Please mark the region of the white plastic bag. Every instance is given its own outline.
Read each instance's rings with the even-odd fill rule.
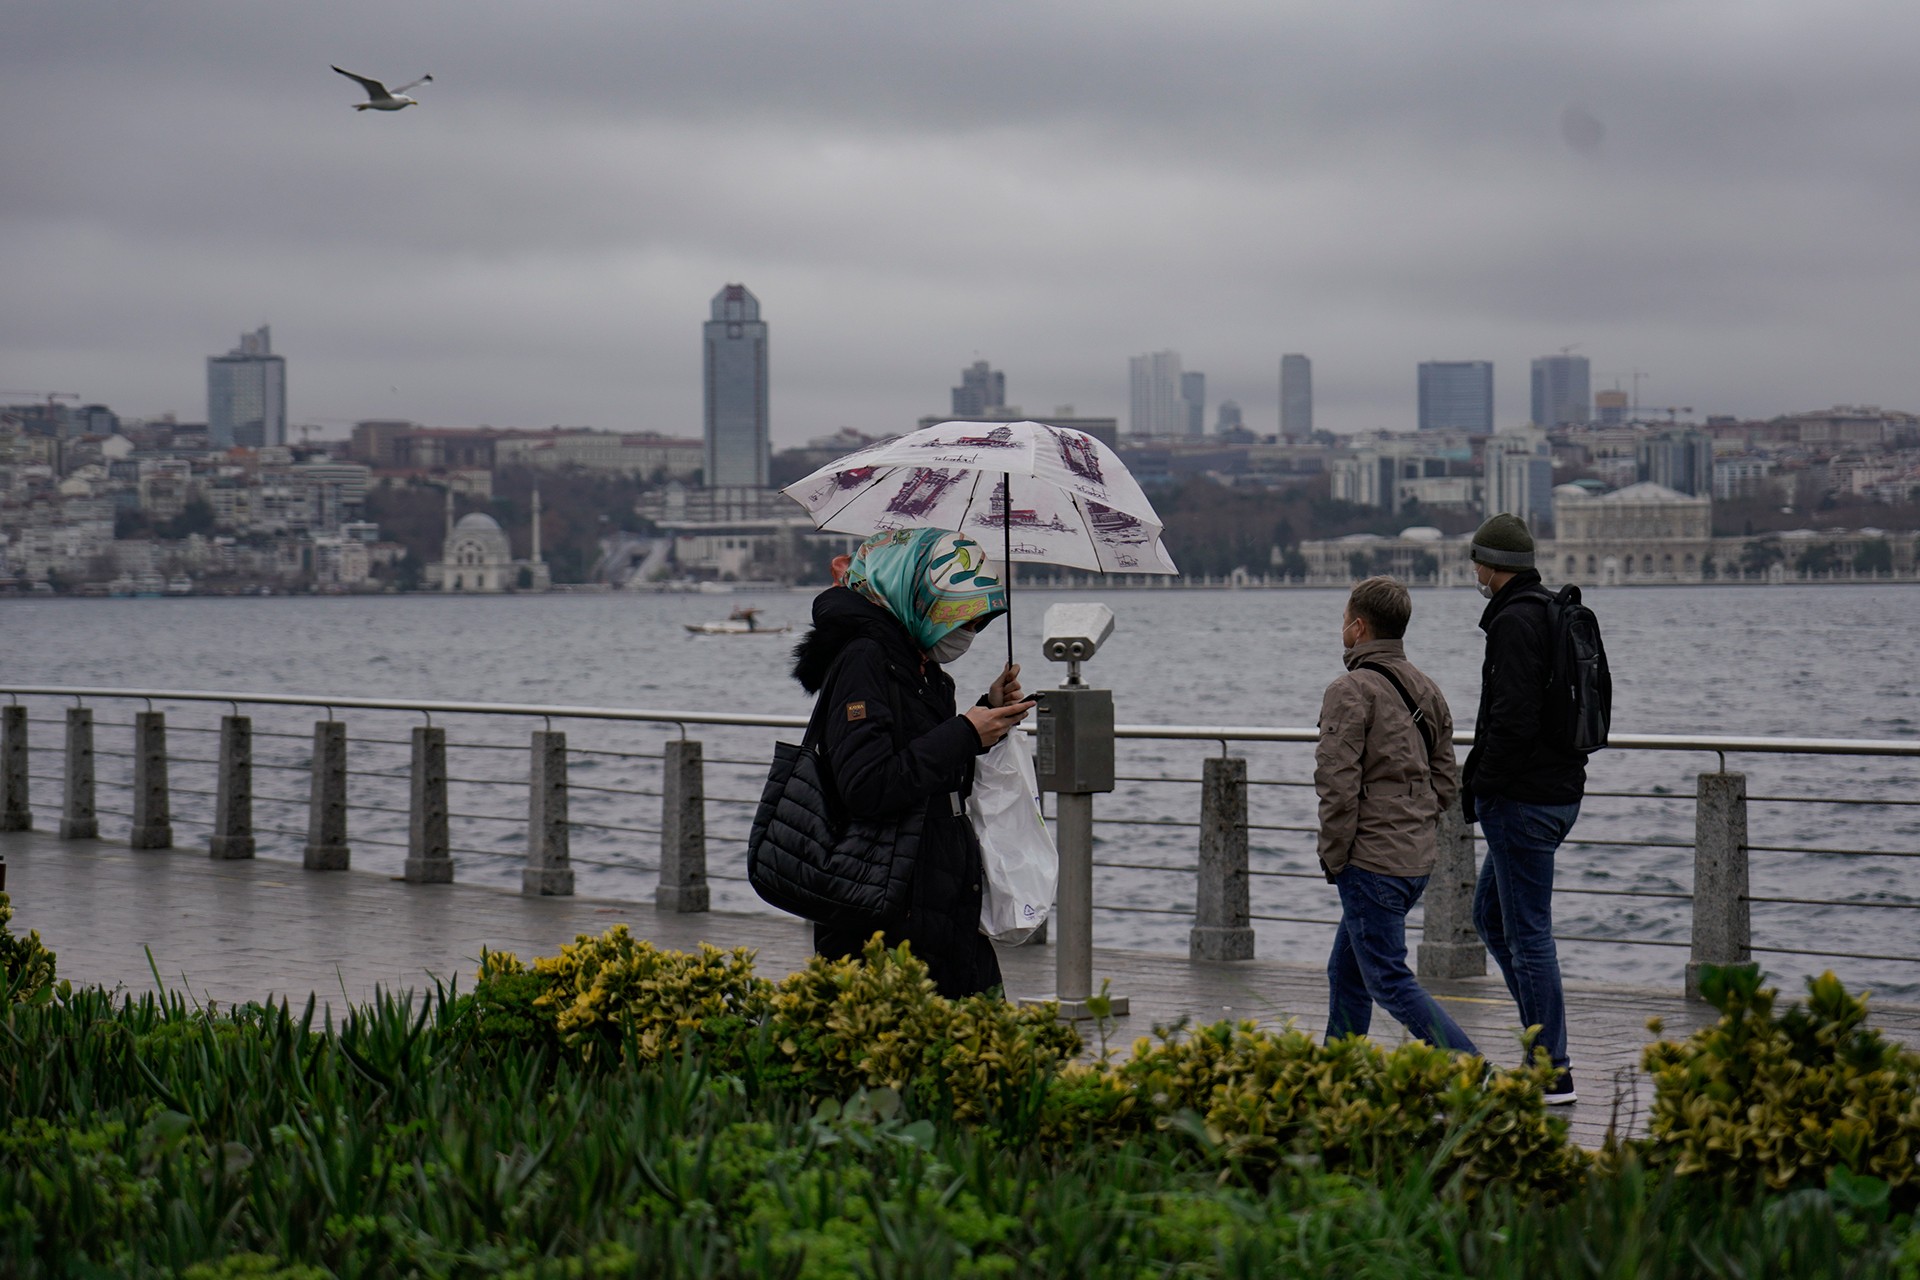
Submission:
[[[1011,732],[976,761],[974,785],[967,813],[981,846],[985,871],[980,930],[996,941],[1012,944],[1024,942],[1048,919],[1058,875],[1057,851],[1039,806],[1037,781],[1030,747],[1021,733]]]

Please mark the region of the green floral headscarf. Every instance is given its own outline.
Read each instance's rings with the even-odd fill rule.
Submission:
[[[982,624],[1007,610],[1006,586],[989,572],[986,553],[978,543],[953,531],[920,528],[891,531],[871,536],[855,551],[846,578],[846,586],[890,612],[905,625],[917,647],[927,651],[960,625],[978,621]]]

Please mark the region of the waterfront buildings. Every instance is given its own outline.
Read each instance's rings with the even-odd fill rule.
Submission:
[[[1683,493],[1657,483],[1642,482],[1598,496],[1579,486],[1563,485],[1552,492],[1555,537],[1542,569],[1551,568],[1557,580],[1611,584],[1638,581],[1700,580],[1705,562],[1712,556],[1711,498]]]
[[[450,489],[446,496],[446,531],[440,561],[426,566],[425,577],[428,586],[445,592],[490,594],[516,590],[546,591],[551,587],[550,574],[541,552],[541,507],[539,490],[533,490],[529,526],[531,553],[525,561],[513,558],[508,535],[491,515],[474,511],[454,521],[454,495]]]
[[[251,334],[241,334],[240,345],[224,355],[207,358],[207,408],[209,441],[214,448],[277,446],[287,444],[286,377],[284,357],[271,353],[270,329],[265,324]]]
[[[1005,405],[1005,378],[1003,372],[991,369],[984,359],[962,370],[961,385],[951,389],[952,419],[963,420],[979,418],[990,410],[997,409]]]
[[[704,484],[713,487],[767,487],[770,458],[770,425],[768,375],[768,325],[761,319],[758,299],[742,284],[726,284],[710,301],[710,319],[703,325],[705,409]]]
[[[1588,358],[1564,353],[1533,359],[1531,367],[1531,423],[1542,428],[1585,424],[1591,420],[1590,370]]]
[[[1489,361],[1430,361],[1419,364],[1417,377],[1418,427],[1421,431],[1450,430],[1489,435],[1493,430],[1494,416],[1493,364]]]
[[[1182,394],[1181,359],[1178,352],[1168,350],[1129,358],[1130,399],[1129,433],[1136,438],[1169,438],[1184,435],[1187,423],[1187,412]]]
[[[1280,369],[1280,436],[1284,443],[1305,442],[1313,434],[1313,400],[1311,362],[1305,354],[1291,353],[1282,355]]]

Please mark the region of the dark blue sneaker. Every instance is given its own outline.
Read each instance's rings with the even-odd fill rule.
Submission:
[[[1559,1106],[1573,1104],[1578,1100],[1570,1070],[1561,1070],[1552,1083],[1545,1091],[1543,1100],[1546,1106]]]

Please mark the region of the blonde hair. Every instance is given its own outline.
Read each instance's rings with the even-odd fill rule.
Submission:
[[[1352,588],[1347,607],[1351,615],[1367,622],[1377,639],[1399,639],[1404,637],[1412,612],[1411,599],[1406,587],[1391,577],[1373,576],[1358,583]]]

